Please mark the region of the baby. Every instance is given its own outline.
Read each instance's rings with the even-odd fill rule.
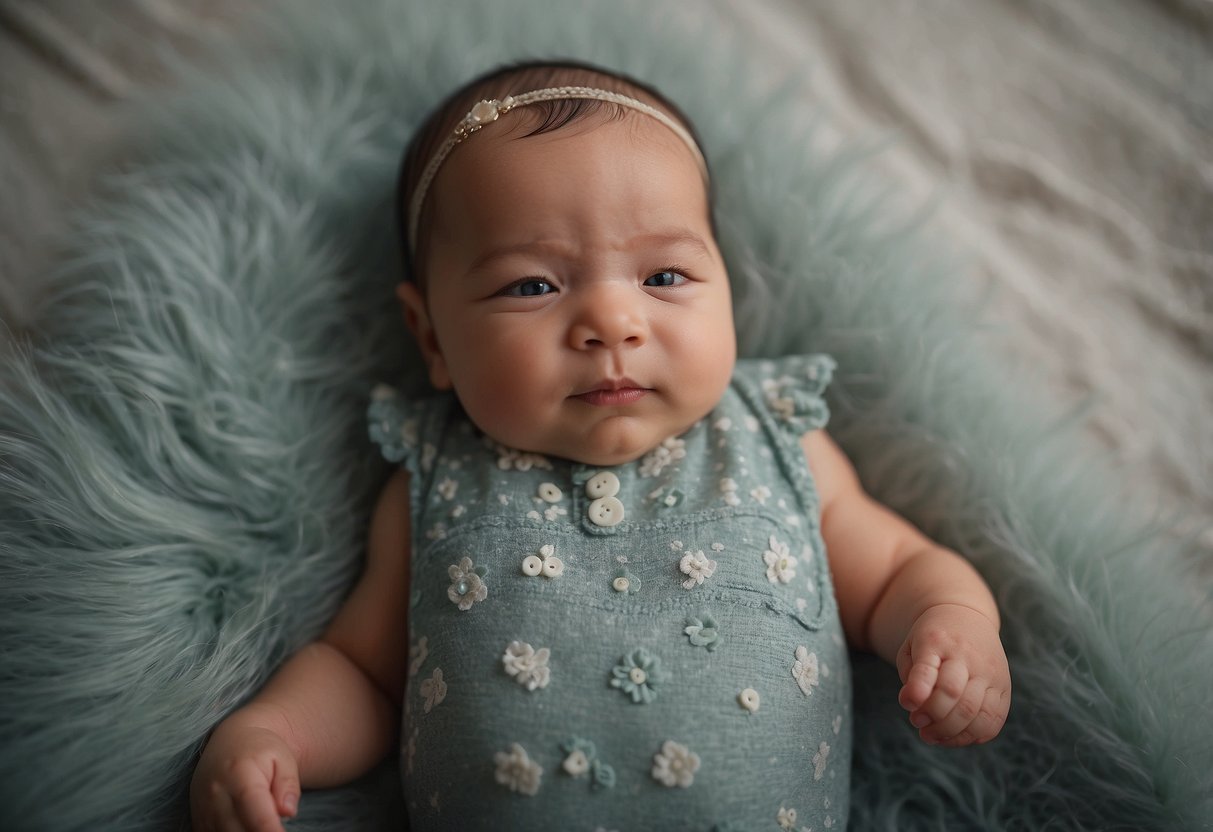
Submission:
[[[1010,681],[995,601],[974,569],[865,494],[850,463],[824,430],[829,415],[823,395],[836,364],[823,354],[760,361],[736,360],[729,277],[713,231],[706,163],[686,118],[656,91],[631,79],[580,64],[535,63],[498,70],[463,87],[433,114],[410,146],[398,195],[409,277],[397,291],[438,395],[408,400],[381,386],[370,403],[370,434],[397,468],[374,508],[364,575],[323,637],[288,660],[256,698],[215,728],[195,772],[190,800],[198,829],[275,829],[296,813],[302,788],[335,786],[358,777],[397,746],[413,829],[820,829],[846,826],[852,718],[847,646],[872,651],[894,664],[903,683],[898,700],[925,743],[955,746],[986,742],[998,734],[1009,709]]]

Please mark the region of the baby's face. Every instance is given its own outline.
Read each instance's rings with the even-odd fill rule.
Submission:
[[[661,123],[637,113],[609,122],[596,115],[549,133],[521,138],[532,124],[519,110],[484,128],[457,149],[442,168],[431,190],[434,216],[424,299],[412,284],[402,284],[399,292],[428,364],[431,381],[440,389],[453,388],[473,423],[506,446],[596,465],[613,465],[636,459],[670,436],[683,432],[715,407],[728,384],[736,356],[728,273],[711,231],[704,181],[691,151]]]

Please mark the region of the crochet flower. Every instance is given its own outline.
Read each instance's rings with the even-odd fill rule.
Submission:
[[[692,645],[705,647],[709,651],[714,651],[720,642],[719,634],[716,623],[710,615],[704,615],[700,617],[687,617],[684,631]]]
[[[448,589],[448,597],[452,602],[457,604],[460,610],[467,611],[475,602],[484,600],[487,596],[487,587],[482,579],[488,568],[484,566],[475,566],[470,558],[465,556],[459,562],[448,567],[448,574],[452,582]]]
[[[445,698],[447,691],[447,685],[443,679],[442,669],[435,668],[431,677],[422,681],[420,687],[420,694],[425,699],[423,711],[428,714],[433,707],[441,703]]]
[[[539,788],[542,775],[542,768],[529,758],[526,751],[517,743],[512,743],[509,752],[496,752],[494,758],[496,763],[495,780],[512,791],[531,796],[535,795]]]
[[[428,471],[432,466],[437,453],[437,448],[433,443],[427,442],[423,445],[420,462],[423,471]]]
[[[660,489],[649,496],[658,501],[659,508],[675,508],[683,502],[685,495],[683,491],[677,488],[672,488],[667,491]]]
[[[584,775],[589,771],[591,760],[596,759],[596,748],[593,742],[577,737],[573,737],[561,744],[561,748],[567,755],[561,766],[570,776],[577,777]]]
[[[498,458],[497,465],[500,470],[512,470],[527,471],[533,468],[551,470],[552,466],[550,461],[545,457],[538,454],[519,451],[500,444],[494,443]]]
[[[414,767],[414,759],[416,751],[416,741],[419,731],[415,728],[412,734],[405,745],[404,749],[406,757],[406,775],[412,775]]]
[[[806,377],[812,382],[807,390],[797,388],[795,379],[785,375],[775,379],[766,379],[761,384],[766,402],[774,414],[783,421],[795,427],[806,429],[824,424],[829,415],[828,407],[820,394],[832,377],[833,366],[814,364],[807,369]]]
[[[700,767],[700,757],[680,743],[668,740],[663,743],[661,751],[654,756],[654,764],[651,771],[652,777],[668,787],[687,787],[692,785],[694,774]]]
[[[591,763],[591,787],[595,789],[602,788],[613,788],[616,781],[615,773],[613,767],[595,758]]]
[[[806,696],[811,695],[813,687],[819,685],[819,666],[818,659],[815,653],[810,653],[805,646],[798,646],[795,652],[796,660],[792,669],[792,675],[796,680],[801,690]]]
[[[621,662],[612,669],[611,686],[619,689],[631,697],[633,703],[646,704],[656,699],[656,687],[666,678],[661,670],[659,657],[641,647],[622,657]]]
[[[788,584],[795,576],[796,558],[790,555],[788,544],[781,542],[773,534],[769,539],[769,548],[763,552],[763,560],[767,566],[767,577],[770,582]]]
[[[561,766],[570,776],[580,777],[589,772],[592,788],[612,788],[615,784],[614,768],[598,759],[594,742],[577,737],[573,737],[561,745],[567,756]]]
[[[368,434],[370,439],[381,446],[384,457],[390,461],[397,462],[403,460],[409,451],[416,445],[418,437],[418,424],[416,419],[403,419],[398,392],[388,386],[380,384],[372,392],[372,402],[368,410]]]
[[[793,829],[796,823],[797,817],[797,811],[793,808],[786,808],[781,806],[777,814],[776,819],[781,829],[788,830]]]
[[[408,673],[409,677],[415,676],[428,656],[428,637],[422,635],[416,643],[411,643],[408,652]]]
[[[737,494],[738,486],[735,480],[731,478],[724,478],[720,480],[719,487],[722,496],[722,500],[728,505],[733,506],[739,505],[741,501]]]
[[[790,397],[781,395],[785,388],[793,383],[793,379],[786,375],[776,379],[764,379],[761,384],[768,405],[775,414],[785,421],[789,421],[795,416],[795,401]]]
[[[639,472],[641,477],[650,477],[658,475],[666,466],[686,456],[685,441],[674,436],[666,439],[652,451],[645,455],[641,461]]]
[[[817,752],[813,755],[814,773],[814,780],[819,780],[823,777],[828,761],[831,749],[828,743],[821,741]]]
[[[689,576],[682,584],[683,588],[688,590],[703,583],[705,579],[713,575],[717,566],[717,561],[706,558],[702,549],[684,555],[680,561],[679,567],[681,572]]]
[[[449,501],[453,499],[458,489],[458,482],[450,477],[446,477],[436,486],[436,490],[443,499]]]
[[[503,664],[507,673],[515,678],[517,682],[531,691],[548,686],[550,679],[550,669],[548,665],[551,649],[544,647],[537,651],[529,644],[515,640],[510,642],[502,658]]]

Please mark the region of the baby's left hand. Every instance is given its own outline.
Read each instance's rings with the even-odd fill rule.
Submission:
[[[955,604],[942,604],[930,608],[917,618],[898,653],[896,664],[903,685],[898,702],[910,712],[910,722],[920,730],[920,738],[927,743],[956,747],[987,742],[999,733],[1009,710],[1011,684],[1007,659],[994,624],[985,616],[975,610]]]

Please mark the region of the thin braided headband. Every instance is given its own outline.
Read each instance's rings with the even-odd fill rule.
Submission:
[[[475,104],[435,153],[423,171],[409,205],[408,224],[410,250],[415,250],[421,209],[429,188],[439,169],[456,146],[471,135],[504,114],[515,108],[543,101],[571,99],[590,99],[612,103],[635,110],[656,119],[676,134],[693,152],[706,182],[708,176],[706,162],[695,140],[684,127],[661,111],[637,99],[621,94],[597,88],[580,86],[561,86],[535,90],[517,95],[508,95],[502,99],[482,100]]]

